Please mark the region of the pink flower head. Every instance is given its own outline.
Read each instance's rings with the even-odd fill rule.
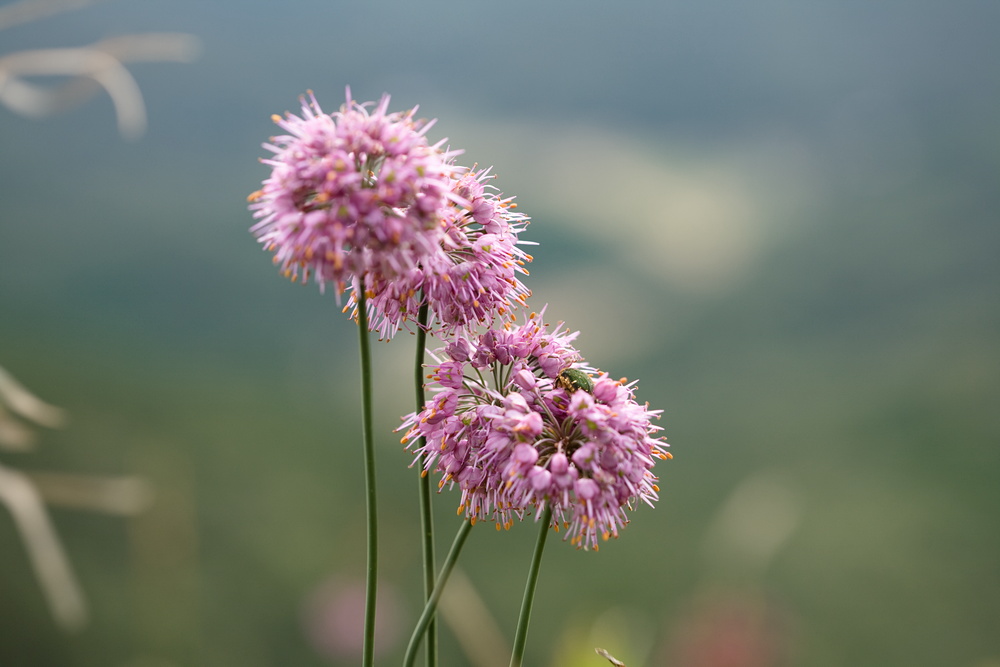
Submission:
[[[459,510],[474,520],[489,519],[505,529],[531,509],[552,508],[553,526],[567,528],[566,538],[578,547],[598,549],[598,538],[607,540],[628,522],[627,512],[640,500],[651,505],[658,497],[657,477],[651,472],[656,459],[670,459],[664,440],[654,435],[660,428],[652,423],[661,413],[634,401],[635,382],[614,381],[585,364],[571,344],[577,335],[557,327],[550,333],[539,315],[531,314],[524,324],[509,331],[492,329],[474,338],[462,335],[437,353],[442,356],[431,369],[429,389],[435,392],[422,411],[404,417],[405,441],[428,471],[442,472],[440,487],[458,485],[462,493]],[[563,377],[568,368],[596,377],[591,388],[574,385]]]
[[[482,324],[488,326],[497,320],[506,321],[511,319],[530,294],[518,276],[528,274],[523,265],[532,258],[518,246],[526,244],[518,238],[528,223],[528,218],[514,211],[513,198],[503,198],[487,184],[491,177],[487,171],[458,170],[450,180],[450,202],[441,214],[441,234],[437,251],[423,255],[417,266],[398,276],[369,276],[365,282],[368,298],[369,320],[383,338],[391,338],[405,322],[415,320],[422,304],[427,304],[436,322],[432,329],[445,334]],[[349,305],[356,307],[356,293],[352,293]]]
[[[429,145],[425,134],[432,124],[413,118],[416,110],[388,113],[388,94],[372,109],[351,99],[349,88],[345,105],[331,115],[323,112],[312,93],[302,99],[302,117],[290,113],[273,119],[286,133],[263,145],[275,155],[262,161],[273,169],[260,190],[249,196],[250,208],[258,222],[250,229],[288,278],[314,279],[323,289],[328,281],[341,293],[351,281],[370,274],[386,281],[410,273],[426,255],[440,251],[443,216],[450,206],[454,152],[442,151],[441,144]]]

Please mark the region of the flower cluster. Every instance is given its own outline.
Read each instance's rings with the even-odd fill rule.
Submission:
[[[370,328],[390,339],[405,322],[415,320],[423,304],[429,307],[437,323],[437,332],[447,335],[459,329],[509,320],[530,294],[519,278],[531,257],[521,249],[519,236],[528,224],[527,217],[515,212],[513,198],[504,198],[489,185],[489,170],[470,170],[453,164],[460,151],[443,150],[441,144],[429,145],[425,135],[431,124],[413,119],[416,109],[403,113],[388,113],[388,95],[372,110],[351,100],[348,90],[348,101],[337,113],[325,114],[312,94],[302,100],[302,114],[273,118],[287,133],[264,145],[275,155],[262,161],[273,169],[261,188],[250,196],[250,207],[258,221],[251,229],[288,278],[335,285],[338,293],[351,289],[347,309],[358,310],[360,289],[364,289]]]
[[[371,328],[385,338],[391,338],[405,321],[416,319],[420,306],[426,302],[437,321],[437,330],[445,335],[480,324],[490,326],[495,319],[509,320],[530,294],[517,275],[527,275],[524,264],[532,258],[519,247],[519,235],[529,223],[527,217],[515,212],[512,198],[504,198],[490,189],[488,170],[477,171],[467,170],[452,178],[450,203],[441,215],[442,234],[438,251],[423,256],[418,266],[393,279],[375,275],[366,276],[365,285]],[[357,284],[348,305],[357,309]]]
[[[441,352],[430,372],[430,387],[435,393],[420,412],[404,417],[405,442],[428,471],[437,470],[444,475],[439,486],[458,485],[462,493],[459,510],[472,519],[492,520],[505,529],[531,509],[552,508],[553,526],[567,528],[566,538],[578,547],[598,549],[598,538],[614,537],[628,521],[626,513],[639,499],[651,505],[658,496],[657,479],[651,471],[656,459],[670,458],[665,441],[653,435],[661,429],[652,422],[660,413],[634,401],[633,384],[613,380],[585,365],[572,343],[576,335],[557,327],[550,333],[539,315],[531,314],[523,325],[507,330],[491,329],[476,337],[456,336]]]
[[[518,324],[516,314],[526,312],[530,292],[521,280],[532,257],[523,250],[527,217],[515,211],[517,205],[491,185],[490,171],[458,166],[454,160],[461,152],[425,138],[432,123],[415,119],[416,110],[389,113],[387,94],[377,104],[353,102],[348,88],[346,103],[335,113],[324,113],[311,92],[301,100],[301,115],[274,116],[275,123],[286,133],[268,142],[270,175],[248,199],[256,222],[250,229],[287,278],[333,286],[339,303],[348,291],[345,308],[360,325],[364,448],[370,557],[376,549],[374,445],[371,424],[371,361],[368,352],[369,329],[387,339],[416,322],[420,348],[428,331],[443,339],[423,387],[420,373],[424,349],[417,352],[417,391],[430,390],[432,396],[402,421],[403,442],[421,468],[420,503],[423,518],[430,515],[429,473],[440,473],[439,489],[456,486],[462,491],[458,513],[467,516],[452,547],[454,555],[477,520],[492,520],[499,531],[533,513],[542,523],[538,549],[551,526],[578,548],[598,550],[601,541],[617,536],[640,501],[652,506],[660,491],[653,470],[656,460],[672,458],[655,422],[661,413],[635,401],[635,382],[616,380],[588,365],[573,345],[577,335],[559,323],[551,330],[535,312]],[[365,665],[371,663],[377,571],[371,558],[365,602]],[[406,664],[412,664],[419,641],[433,618],[433,593],[407,648]],[[523,605],[517,635],[523,638],[530,612],[530,594]],[[526,591],[533,591],[540,561],[533,558]],[[429,524],[423,532],[425,552],[434,545]],[[511,663],[521,664],[523,641],[512,654]],[[454,559],[451,553],[439,583],[443,585]],[[424,559],[425,576],[433,575],[433,559]]]
[[[505,528],[528,512],[551,508],[554,526],[567,528],[567,539],[582,548],[597,548],[599,539],[617,535],[638,500],[653,504],[658,492],[652,469],[655,459],[670,457],[653,421],[661,413],[635,402],[634,382],[616,381],[586,365],[572,344],[576,335],[557,326],[551,333],[535,313],[518,326],[512,319],[525,308],[529,291],[521,281],[530,258],[520,237],[529,220],[491,185],[489,170],[467,169],[454,164],[458,153],[425,139],[431,123],[415,119],[415,110],[389,113],[387,95],[377,104],[354,103],[347,90],[347,102],[336,113],[324,113],[312,93],[302,99],[302,114],[273,118],[286,133],[267,142],[271,174],[249,200],[256,222],[251,230],[290,279],[333,285],[338,296],[350,292],[345,310],[364,310],[371,329],[388,339],[413,320],[449,341],[432,368],[430,388],[435,393],[420,411],[404,418],[405,439],[426,470],[442,472],[441,484],[461,487],[461,511],[473,520],[488,519]],[[433,315],[429,322],[419,316],[424,307]]]
[[[458,154],[441,149],[441,144],[429,145],[425,135],[431,124],[414,119],[415,111],[388,113],[389,96],[384,96],[372,110],[351,100],[349,89],[347,102],[337,113],[325,114],[312,94],[302,100],[302,115],[274,116],[274,121],[288,134],[272,138],[265,147],[275,155],[262,161],[273,169],[260,190],[250,195],[250,207],[258,221],[251,230],[267,250],[274,251],[274,260],[292,280],[313,278],[323,288],[328,282],[334,284],[340,294],[353,279],[370,273],[388,280],[404,275],[417,266],[424,256],[439,251],[443,232],[441,213],[452,199],[453,157]]]

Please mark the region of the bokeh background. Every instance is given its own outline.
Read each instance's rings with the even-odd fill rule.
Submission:
[[[148,132],[133,142],[120,137],[107,95],[51,119],[27,119],[0,108],[0,364],[35,393],[69,412],[67,427],[45,432],[31,453],[0,452],[4,465],[24,471],[140,476],[156,493],[145,512],[124,518],[53,505],[51,514],[90,608],[90,623],[74,634],[56,627],[10,514],[0,510],[0,664],[145,667],[357,664],[350,627],[365,559],[355,330],[329,295],[284,281],[252,238],[244,199],[266,176],[260,144],[276,131],[269,115],[298,109],[297,96],[311,88],[327,110],[339,106],[347,84],[361,101],[392,93],[394,110],[421,104],[421,115],[439,119],[431,134],[467,151],[462,162],[494,165],[498,186],[531,217],[533,306],[583,332],[577,342],[592,364],[640,380],[638,397],[659,409],[675,459],[660,465],[662,497],[656,509],[641,507],[622,537],[593,554],[552,539],[545,555],[526,663],[562,667],[607,665],[592,650],[602,646],[631,666],[881,665],[1000,666],[1000,97],[1000,4],[978,0],[883,2],[461,2],[383,3],[118,0],[13,27],[0,34],[0,56],[24,49],[79,46],[120,34],[169,31],[197,35],[202,55],[194,64],[147,63],[130,66],[148,105]],[[415,474],[391,430],[410,408],[411,336],[375,347],[382,555],[382,664],[397,663],[420,605]],[[472,531],[442,629],[443,664],[505,665],[535,530],[530,523],[498,535],[489,525]],[[455,493],[435,498],[441,554],[458,524]]]

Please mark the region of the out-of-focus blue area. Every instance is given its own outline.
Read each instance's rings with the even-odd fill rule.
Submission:
[[[311,88],[328,111],[342,103],[346,84],[360,101],[392,93],[394,110],[418,104],[469,163],[494,164],[498,185],[530,217],[532,305],[582,331],[578,343],[591,362],[617,377],[639,378],[639,398],[660,409],[675,459],[660,465],[662,497],[656,508],[639,507],[624,534],[595,555],[552,539],[545,555],[527,664],[596,666],[595,645],[638,665],[999,665],[1000,460],[1000,267],[1000,78],[1000,4],[962,2],[551,3],[107,2],[0,32],[0,56],[25,49],[82,46],[119,33],[186,32],[200,37],[203,53],[195,64],[145,63],[130,66],[148,105],[149,131],[134,143],[119,137],[106,95],[61,115],[31,121],[0,107],[0,364],[41,397],[70,411],[69,427],[44,434],[35,453],[0,452],[0,464],[21,470],[142,475],[156,487],[156,501],[145,514],[127,519],[53,507],[53,519],[91,607],[92,623],[78,636],[56,630],[11,518],[0,510],[0,665],[355,665],[339,616],[364,573],[364,525],[358,419],[356,331],[330,295],[284,282],[250,235],[245,200],[265,175],[260,144],[276,131],[270,114],[298,110],[297,96]],[[385,663],[397,662],[420,605],[415,474],[391,430],[411,407],[412,337],[375,346],[384,603]],[[460,565],[493,617],[501,644],[511,640],[534,530],[529,523],[507,533],[476,527]],[[442,633],[444,664],[491,665],[468,652],[493,635],[467,598],[456,597]],[[456,528],[457,493],[436,498],[441,553]],[[456,619],[479,622],[471,634]]]

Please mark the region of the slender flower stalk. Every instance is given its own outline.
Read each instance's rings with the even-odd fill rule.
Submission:
[[[372,667],[374,663],[375,622],[378,568],[378,536],[377,501],[373,426],[372,413],[372,377],[366,309],[361,307],[358,316],[358,324],[361,372],[362,408],[362,422],[366,493],[367,527],[367,568],[363,660],[363,667]],[[362,304],[365,292],[362,288]]]
[[[419,479],[419,503],[420,507],[425,600],[429,600],[435,586],[435,556],[433,522],[431,500],[430,477],[422,467]],[[424,378],[424,362],[426,342],[426,327],[428,319],[428,304],[424,300],[418,312],[416,339],[415,377],[415,393],[417,409],[421,409],[425,401]],[[426,667],[436,667],[438,660],[436,622],[432,615],[427,626],[426,647]]]
[[[427,630],[434,617],[438,603],[452,571],[471,529],[475,522],[471,518],[463,522],[458,531],[440,572],[432,592],[416,625],[406,650],[403,663],[404,667],[412,667],[414,662],[421,638]]]
[[[527,633],[540,566],[546,539],[549,531],[552,514],[551,506],[546,506],[539,521],[540,526],[537,540],[530,565],[518,621],[510,664],[510,667],[521,667],[525,648]]]

